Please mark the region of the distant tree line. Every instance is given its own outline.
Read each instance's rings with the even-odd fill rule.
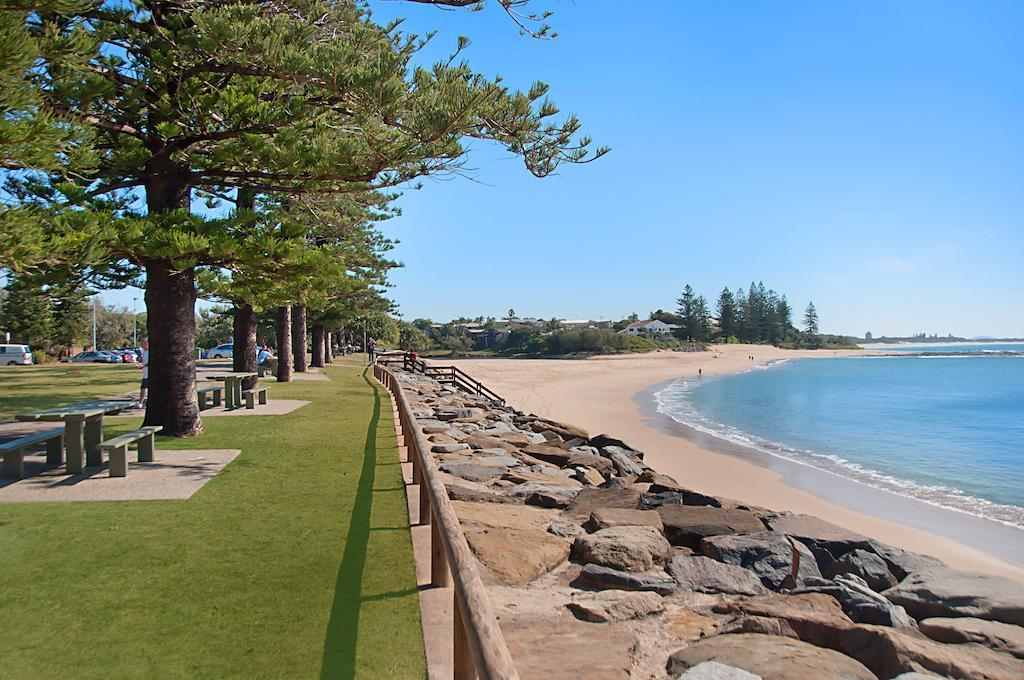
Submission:
[[[719,294],[713,310],[704,295],[697,295],[690,284],[685,285],[677,303],[676,313],[659,310],[650,313],[650,317],[678,327],[674,333],[678,339],[691,342],[712,342],[770,344],[782,347],[797,347],[816,348],[837,345],[837,340],[831,336],[823,336],[819,331],[817,311],[812,301],[805,310],[802,331],[793,324],[793,310],[785,295],[766,287],[762,282],[753,283],[745,290],[742,286],[733,291],[726,287]],[[846,338],[840,344],[850,344]]]

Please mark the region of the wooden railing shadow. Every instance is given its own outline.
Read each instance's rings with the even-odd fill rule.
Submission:
[[[417,372],[432,377],[425,363],[407,356],[404,360],[391,354],[374,366],[374,377],[389,390],[394,400],[398,422],[399,442],[406,447],[408,461],[412,463],[413,483],[419,485],[419,523],[430,526],[431,585],[435,587],[453,587],[454,596],[453,617],[453,677],[457,680],[467,680],[478,677],[484,680],[515,680],[519,677],[493,611],[477,566],[477,561],[468,544],[453,506],[430,453],[430,444],[418,426],[400,382],[392,371],[383,364],[390,362],[406,362],[418,368]],[[481,390],[478,382],[468,379],[460,388],[505,403],[492,392]],[[458,377],[455,372],[447,372],[454,377]]]

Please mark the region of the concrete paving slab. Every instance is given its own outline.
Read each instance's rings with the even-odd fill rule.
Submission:
[[[133,453],[129,453],[129,468],[127,477],[110,477],[106,463],[101,467],[89,467],[81,474],[68,475],[64,467],[46,466],[44,454],[25,455],[26,478],[19,480],[0,479],[0,502],[41,502],[187,499],[217,474],[242,451],[220,449],[215,450],[158,450],[154,452],[154,462],[136,463]]]

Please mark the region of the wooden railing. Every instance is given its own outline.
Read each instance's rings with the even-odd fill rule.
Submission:
[[[377,357],[377,363],[387,365],[400,365],[409,372],[418,373],[444,384],[450,384],[468,393],[483,396],[500,405],[505,405],[505,400],[490,389],[455,366],[438,366],[427,364],[424,360],[412,357],[409,353],[403,352],[380,353]]]
[[[406,447],[408,461],[412,463],[413,483],[419,485],[419,523],[431,525],[431,584],[438,587],[454,586],[453,620],[453,667],[455,680],[468,680],[477,677],[487,680],[515,680],[519,677],[490,604],[476,562],[430,452],[430,444],[418,426],[401,384],[389,369],[380,363],[373,366],[374,377],[389,390],[394,399],[399,428],[399,443]]]

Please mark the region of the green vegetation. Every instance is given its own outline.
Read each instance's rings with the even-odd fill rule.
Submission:
[[[70,402],[100,398],[132,392],[137,396],[141,371],[132,365],[67,364],[56,365],[0,367],[0,420],[10,418],[19,413],[53,407]]]
[[[406,503],[387,393],[367,377],[361,363],[354,359],[326,368],[331,380],[273,385],[273,397],[313,401],[290,415],[207,418],[205,434],[190,440],[158,438],[156,451],[171,449],[242,449],[239,456],[189,500],[0,504],[0,569],[7,585],[0,593],[3,616],[3,675],[9,678],[64,677],[222,678],[227,677],[426,677]],[[8,387],[38,390],[71,398],[70,383],[55,369],[36,368],[25,371],[0,371],[0,412],[23,411],[25,403],[12,401]],[[105,379],[129,374],[115,367],[94,367],[74,387],[73,397],[119,391]],[[112,432],[136,427],[139,421],[108,420]]]

